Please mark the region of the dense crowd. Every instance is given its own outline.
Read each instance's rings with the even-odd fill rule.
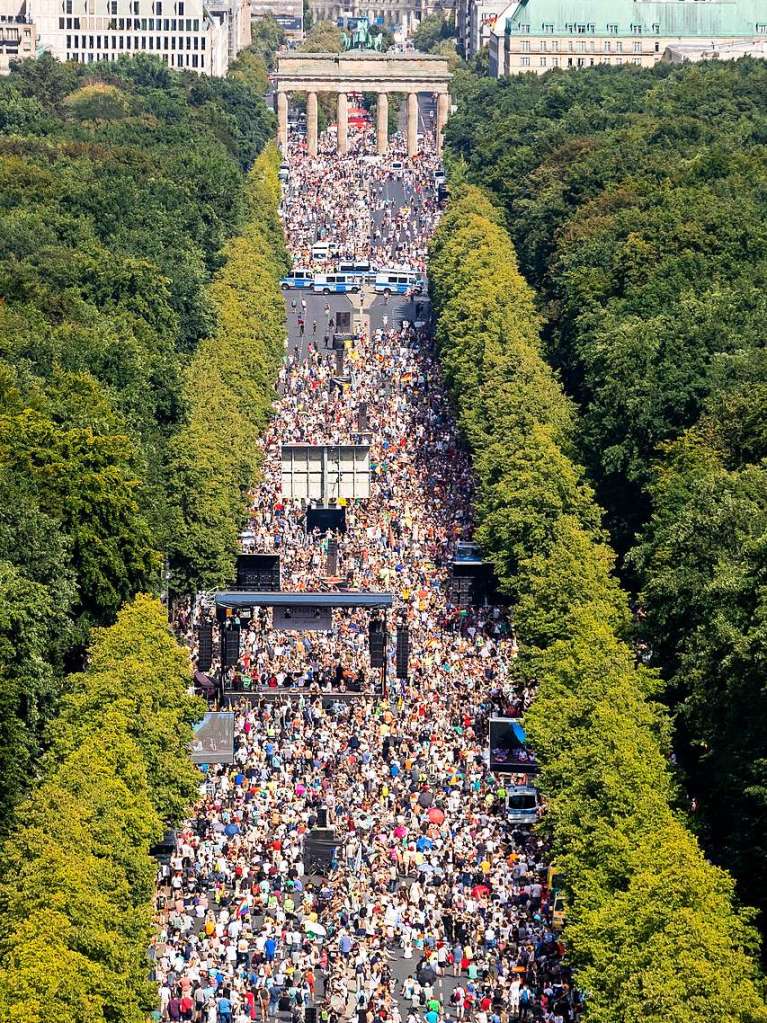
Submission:
[[[340,157],[335,151],[335,134],[330,132],[321,139],[317,158],[307,163],[301,143],[295,142],[290,145],[290,176],[284,190],[281,211],[290,236],[290,251],[296,267],[318,270],[333,269],[339,260],[368,262],[376,268],[406,267],[422,271],[426,268],[427,246],[438,212],[433,176],[439,162],[435,159],[406,160],[402,139],[395,135],[387,158],[374,156],[375,146],[373,133],[358,132],[350,134],[348,154]],[[312,249],[316,242],[325,242],[333,246],[333,253],[325,257],[313,256]],[[400,186],[401,194],[396,201],[392,195],[390,185],[395,182]]]
[[[264,611],[246,628],[238,672],[265,686],[296,689],[273,701],[255,698],[237,705],[235,765],[208,768],[193,816],[181,832],[158,889],[158,933],[152,956],[161,999],[157,1019],[225,1023],[280,1017],[302,1023],[310,1009],[321,1023],[440,1023],[447,1018],[489,1023],[532,1018],[568,1023],[579,1013],[560,939],[552,929],[547,850],[539,835],[510,827],[505,812],[506,784],[487,767],[487,720],[492,713],[521,715],[533,694],[515,687],[511,669],[517,645],[503,608],[460,609],[451,601],[448,567],[457,541],[471,537],[472,472],[456,430],[428,333],[407,322],[382,331],[364,331],[347,345],[348,384],[334,387],[327,354],[311,346],[307,359],[287,358],[272,428],[264,440],[264,479],[255,496],[247,538],[254,550],[279,552],[284,589],[375,589],[395,594],[394,620],[409,625],[411,652],[407,682],[398,682],[391,664],[387,693],[346,701],[322,692],[372,688],[365,620],[336,610],[333,633],[275,631]],[[370,259],[390,233],[376,224],[398,224],[410,259],[422,260],[436,213],[432,197],[435,153],[405,163],[399,138],[386,159],[362,159],[370,139],[358,138],[348,159],[332,155],[328,138],[313,161],[298,144],[291,147],[285,218],[287,242],[298,260],[321,232],[340,240],[345,254]],[[327,537],[304,531],[302,507],[280,496],[280,445],[283,440],[355,441],[362,405],[367,413],[373,471],[370,500],[347,503],[335,575],[327,574]],[[333,830],[331,861],[321,870],[304,856],[312,830],[327,823]],[[399,205],[388,197],[394,180],[401,181]],[[411,223],[401,204],[419,211]]]

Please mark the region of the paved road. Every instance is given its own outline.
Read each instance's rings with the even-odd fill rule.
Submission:
[[[436,101],[430,94],[420,93],[418,97],[418,132],[422,134],[429,132],[434,132],[436,121]],[[405,136],[407,129],[407,97],[404,98],[399,111],[399,129]]]
[[[328,324],[331,318],[335,324],[338,312],[351,312],[353,321],[360,308],[359,296],[331,295],[316,295],[307,289],[286,292],[286,305],[289,342],[288,348],[291,353],[297,352],[302,362],[306,357],[310,343],[324,351],[324,337],[331,334]],[[393,296],[387,299],[380,295],[373,296],[372,289],[368,288],[364,292],[365,304],[365,318],[369,318],[369,325],[371,332],[401,324],[404,319],[412,322],[428,319],[430,312],[430,301],[426,298],[410,302],[402,296]],[[298,321],[303,313],[305,321],[305,333],[301,336]],[[302,300],[306,302],[306,310],[304,315],[301,304]],[[293,299],[297,304],[295,312],[291,309]],[[312,329],[316,320],[316,334]]]
[[[338,312],[351,312],[353,317],[360,309],[360,297],[356,295],[316,295],[309,289],[292,289],[284,293],[285,298],[290,352],[298,352],[301,360],[305,359],[311,343],[323,351],[325,335],[333,335],[328,323],[332,320],[336,324]],[[402,296],[392,296],[388,299],[380,295],[373,297],[372,289],[368,288],[365,294],[364,306],[371,331],[401,324],[402,320],[414,321],[428,319],[430,306],[427,299],[409,302]],[[395,212],[408,203],[402,181],[385,182],[381,193],[386,200],[392,202]],[[376,206],[371,221],[371,234],[380,228],[383,218],[383,211]],[[301,335],[298,321],[301,317],[305,320],[304,335]]]
[[[310,289],[291,289],[285,293],[287,320],[289,343],[288,348],[291,353],[297,351],[302,362],[306,357],[309,343],[323,349],[325,335],[331,334],[329,323],[331,319],[336,323],[338,312],[353,312],[354,308],[359,309],[359,297],[355,296],[314,294]],[[303,318],[305,322],[304,336],[300,335],[299,318]],[[302,302],[306,303],[305,313],[302,307]],[[291,307],[295,300],[296,310]],[[315,321],[317,325],[315,332],[314,325]]]

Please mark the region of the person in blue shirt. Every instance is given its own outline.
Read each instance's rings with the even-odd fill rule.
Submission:
[[[439,1023],[439,1013],[434,1009],[429,1009],[424,1016],[424,1020],[428,1023]]]
[[[266,961],[270,963],[273,962],[277,947],[277,940],[271,936],[266,941],[264,951]]]
[[[232,1008],[230,1000],[222,994],[216,1001],[219,1023],[231,1023],[232,1017]]]

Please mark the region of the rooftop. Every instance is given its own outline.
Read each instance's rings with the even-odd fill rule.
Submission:
[[[512,33],[566,35],[603,35],[630,36],[651,35],[665,37],[693,38],[698,37],[711,41],[720,38],[741,38],[767,34],[767,3],[763,0],[520,0],[516,11],[506,19],[506,30]]]

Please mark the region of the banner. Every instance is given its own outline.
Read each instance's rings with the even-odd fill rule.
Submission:
[[[490,718],[489,727],[489,769],[496,773],[536,773],[539,769],[536,763],[534,754],[527,748],[525,731],[519,718]]]
[[[194,734],[191,745],[191,755],[193,763],[200,764],[222,763],[226,764],[234,762],[234,714],[230,712],[211,712],[206,714],[201,722],[194,726]]]

